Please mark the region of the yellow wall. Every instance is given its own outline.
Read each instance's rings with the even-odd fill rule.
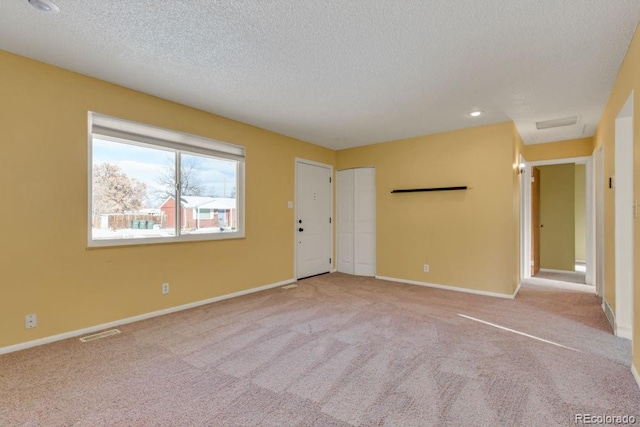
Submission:
[[[575,259],[577,260],[586,261],[586,166],[583,164],[575,164],[575,206],[574,210],[575,214]]]
[[[4,224],[0,246],[0,347],[14,344],[293,278],[293,210],[287,208],[287,201],[294,200],[294,160],[296,156],[334,165],[335,152],[293,139],[0,51],[0,140],[2,145],[0,190],[5,208],[0,210],[0,223]],[[246,147],[246,238],[241,240],[151,245],[87,250],[87,114],[89,110],[122,118],[230,142]],[[37,312],[40,323],[36,329],[24,330],[24,315]],[[171,282],[171,294],[161,296],[160,285],[164,282]]]
[[[519,143],[512,123],[505,123],[337,151],[337,169],[370,166],[376,166],[377,196],[377,275],[401,279],[432,283],[512,295],[518,283],[518,227],[519,203],[514,196],[519,190],[519,178],[513,169],[519,153]],[[457,186],[470,186],[468,191],[435,192],[391,194],[392,189]],[[423,273],[424,263],[430,264],[430,273]]]
[[[593,153],[593,138],[584,138],[539,144],[527,145],[523,146],[523,154],[527,162],[555,159],[589,156]]]
[[[543,166],[538,166],[540,173],[540,222],[543,227],[540,232],[540,264],[541,268],[558,270],[575,271],[575,217],[574,210],[575,188],[574,184],[575,176],[575,164],[566,164]]]
[[[594,139],[596,149],[604,147],[604,178],[615,176],[614,151],[615,119],[631,93],[635,92],[633,109],[634,129],[634,185],[635,199],[640,189],[640,29],[637,29],[618,74],[602,116]],[[615,277],[614,270],[615,266],[614,201],[614,191],[605,187],[604,194],[598,194],[598,199],[604,198],[605,258],[605,282],[604,297],[615,311]],[[640,225],[636,219],[634,223],[634,261],[635,271],[634,275],[633,350],[633,363],[640,372]]]

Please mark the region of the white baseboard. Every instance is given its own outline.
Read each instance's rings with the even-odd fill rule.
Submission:
[[[611,307],[607,301],[603,297],[602,307],[605,314],[613,330],[615,335],[619,337],[631,340],[632,338],[632,329],[630,325],[622,325],[617,323],[615,315]]]
[[[505,294],[458,287],[443,285],[436,284],[425,282],[416,281],[383,276],[375,276],[375,279],[402,283],[420,286],[440,289],[453,291],[474,294],[494,297],[510,299],[514,299],[516,294],[519,291],[520,285],[513,294]]]
[[[639,388],[640,388],[640,374],[636,368],[635,365],[632,364],[631,369],[633,375]]]
[[[0,348],[0,354],[5,354],[62,340],[99,331],[139,321],[201,306],[224,300],[241,296],[285,285],[296,282],[295,278],[282,281],[229,294],[219,296],[173,307],[110,322],[64,333],[22,343]]]
[[[539,272],[540,270],[541,272],[556,273],[576,273],[576,271],[574,270],[562,270],[552,269],[540,268]]]
[[[616,328],[615,323],[615,315],[608,302],[603,297],[602,304],[602,308],[609,323],[615,335]]]
[[[519,283],[516,289],[510,298],[514,300],[517,295],[521,287],[521,284]]]
[[[630,340],[632,340],[632,329],[630,325],[623,325],[617,324],[616,327],[616,336]]]

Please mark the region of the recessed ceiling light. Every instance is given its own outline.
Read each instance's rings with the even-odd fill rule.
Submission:
[[[480,116],[483,112],[484,111],[479,110],[476,110],[472,111],[469,115],[472,117],[476,117]]]
[[[56,13],[60,11],[60,8],[54,3],[50,0],[28,0],[29,4],[38,10],[44,12],[49,12]]]

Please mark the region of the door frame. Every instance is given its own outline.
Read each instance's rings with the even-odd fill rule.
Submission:
[[[614,153],[615,177],[613,182],[614,198],[614,240],[615,260],[614,264],[615,278],[615,335],[631,340],[633,333],[633,291],[634,283],[633,235],[634,219],[633,214],[634,186],[634,164],[633,160],[634,142],[634,126],[633,105],[634,95],[632,91],[625,103],[621,108],[615,120],[615,130]],[[624,226],[630,226],[631,230],[622,230]]]
[[[540,178],[540,171],[538,167],[532,165],[531,170],[531,174],[527,176],[531,179],[529,186],[532,191],[535,183],[537,190],[537,221],[538,228],[535,230],[533,220],[534,218],[533,201],[534,203],[533,190],[531,193],[531,208],[527,210],[530,214],[531,220],[532,221],[530,230],[531,232],[530,247],[533,253],[531,255],[531,259],[534,264],[531,267],[530,274],[533,275],[540,271],[540,247],[541,231],[540,227],[541,223],[540,190],[540,182],[533,182],[535,178]],[[538,265],[534,265],[537,260]],[[536,239],[536,233],[537,231],[537,242]]]
[[[593,225],[595,236],[594,252],[593,256],[595,261],[594,278],[596,285],[596,294],[603,299],[603,310],[604,308],[604,279],[605,275],[604,266],[604,194],[605,190],[604,181],[604,146],[601,145],[600,148],[593,153],[594,174],[593,181],[593,202],[595,206],[595,214],[596,218]]]
[[[530,277],[530,262],[529,265],[529,274],[526,273],[526,266],[524,260],[527,256],[531,257],[530,252],[531,246],[529,238],[530,234],[525,233],[524,225],[526,221],[526,217],[531,215],[530,209],[527,213],[525,195],[525,188],[530,181],[527,181],[526,177],[527,170],[525,166],[525,170],[521,171],[520,188],[520,246],[521,244],[520,253],[520,280]],[[526,159],[520,154],[518,167],[521,165],[526,165]],[[528,247],[528,251],[524,249]],[[528,173],[531,173],[530,168]]]
[[[521,258],[523,278],[531,278],[531,220],[532,198],[530,181],[526,180],[531,176],[531,169],[536,166],[542,166],[564,164],[585,164],[587,193],[585,218],[586,224],[586,258],[585,262],[586,266],[586,280],[593,279],[594,259],[590,255],[594,250],[594,238],[593,233],[595,229],[595,207],[593,197],[588,196],[591,188],[590,186],[593,182],[593,165],[591,156],[576,157],[525,162],[525,167],[522,173],[523,179],[522,189],[523,193],[523,203],[524,209],[521,215],[521,233],[524,237],[521,242]],[[587,281],[587,285],[596,285],[592,282]]]
[[[298,225],[297,221],[298,203],[298,185],[299,181],[298,176],[298,164],[304,164],[321,167],[329,169],[331,180],[331,192],[330,199],[331,223],[329,224],[330,232],[330,253],[331,261],[330,272],[332,273],[336,271],[335,267],[336,263],[334,242],[335,224],[334,200],[335,196],[335,175],[333,165],[318,162],[302,158],[296,157],[294,160],[294,175],[295,179],[294,192],[294,209],[293,228],[294,250],[293,277],[297,282],[298,278],[297,269],[298,271],[298,246],[297,231]]]

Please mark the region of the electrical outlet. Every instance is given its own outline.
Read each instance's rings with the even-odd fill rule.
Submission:
[[[427,273],[429,272],[429,264],[424,264],[423,269],[424,272]]]
[[[162,286],[162,294],[168,294],[169,292],[169,283],[163,283]]]
[[[35,314],[29,314],[25,316],[25,329],[29,329],[34,328],[37,326],[37,315]]]

